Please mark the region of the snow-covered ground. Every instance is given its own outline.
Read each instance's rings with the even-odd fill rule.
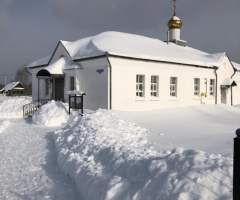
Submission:
[[[2,94],[0,94],[0,104],[5,101],[11,99],[18,99],[18,98],[22,99],[26,99],[30,101],[33,99],[29,96],[21,96],[11,97],[5,96]]]
[[[240,115],[240,107],[238,106],[232,107],[221,104],[222,105],[202,105],[186,107],[165,109],[153,111],[141,112],[117,112],[122,118],[134,122],[139,125],[146,127],[150,130],[150,134],[147,137],[149,143],[153,143],[154,148],[158,150],[172,150],[173,148],[182,147],[185,149],[198,149],[215,154],[220,154],[223,156],[233,158],[233,139],[236,135],[235,134],[236,129],[240,128],[240,123],[239,119]]]
[[[57,116],[64,120],[55,125],[69,123],[63,104],[52,102],[42,107],[36,114],[34,124],[30,118],[4,118],[6,112],[14,111],[5,101],[7,109],[0,112],[0,199],[71,199],[100,200],[196,200],[200,199],[219,200],[225,200],[232,199],[232,172],[233,166],[232,153],[234,132],[239,126],[240,108],[223,105],[203,105],[143,112],[124,112],[101,110],[82,116],[70,117],[71,123],[65,127],[57,129],[61,126],[53,127],[47,121]]]
[[[74,200],[81,199],[73,183],[68,176],[64,174],[58,166],[56,156],[55,146],[52,135],[56,128],[42,127],[32,124],[31,118],[18,119],[16,118],[3,118],[7,115],[1,110],[0,117],[0,200],[28,200],[33,199],[37,200],[50,199],[64,200],[69,199]],[[4,96],[3,100],[8,100],[13,98],[5,98]],[[11,113],[8,109],[6,112]]]

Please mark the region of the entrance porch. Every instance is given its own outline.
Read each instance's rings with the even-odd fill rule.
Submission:
[[[38,89],[37,87],[38,93],[38,101],[43,98],[40,97],[40,90],[44,90],[45,92],[45,96],[48,96],[48,100],[63,101],[64,103],[64,85],[65,77],[63,73],[61,72],[57,73],[53,73],[47,69],[41,69],[36,75],[36,76],[38,80]],[[40,87],[40,80],[43,80],[44,82]],[[41,88],[41,86],[43,87],[45,88]]]

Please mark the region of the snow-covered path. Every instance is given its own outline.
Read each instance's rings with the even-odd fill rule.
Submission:
[[[41,127],[31,124],[31,118],[26,118],[24,119],[0,119],[0,199],[3,200],[22,199],[20,200],[41,199],[62,200],[69,199],[73,200],[77,199],[81,199],[76,191],[74,186],[68,176],[64,175],[59,168],[57,164],[54,142],[52,137],[53,131],[57,128],[47,128]]]

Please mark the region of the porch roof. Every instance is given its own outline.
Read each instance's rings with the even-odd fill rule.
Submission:
[[[57,60],[57,61],[42,69],[36,74],[37,78],[39,76],[43,76],[60,75],[64,75],[63,70],[70,69],[78,68],[80,67],[76,64],[72,62],[72,61],[65,57],[61,57],[61,58]]]
[[[222,81],[221,85],[224,86],[237,86],[236,82],[231,78],[226,78]]]

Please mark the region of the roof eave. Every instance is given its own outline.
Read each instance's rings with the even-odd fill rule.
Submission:
[[[146,61],[159,62],[164,63],[177,64],[189,66],[201,67],[208,68],[212,68],[215,67],[211,64],[212,65],[199,65],[192,63],[194,64],[189,63],[179,62],[174,62],[162,60],[151,59],[145,58],[141,58],[128,56],[118,55],[113,53],[107,52],[105,53],[109,56],[119,57],[123,58],[132,59]]]

